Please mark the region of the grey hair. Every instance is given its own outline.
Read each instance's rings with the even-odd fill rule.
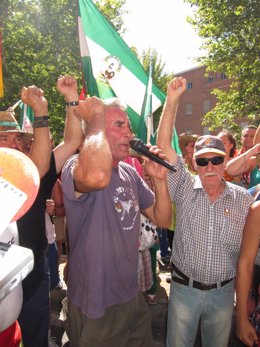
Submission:
[[[120,100],[119,98],[113,97],[111,98],[110,98],[102,100],[103,104],[105,108],[110,108],[115,107],[119,108],[123,111],[126,112],[127,105]]]
[[[122,111],[126,113],[127,117],[128,115],[126,109],[127,109],[127,105],[120,100],[119,98],[115,97],[110,97],[112,98],[102,99],[102,102],[104,106],[104,108],[113,108],[113,107],[121,109]],[[85,137],[87,126],[87,124],[83,121],[82,123],[83,137]]]

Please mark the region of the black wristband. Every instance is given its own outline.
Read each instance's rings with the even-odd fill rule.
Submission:
[[[49,122],[47,121],[43,121],[39,122],[33,123],[32,127],[34,128],[38,128],[49,127]]]
[[[51,118],[50,117],[49,115],[47,115],[43,116],[36,117],[36,115],[34,118],[34,122],[41,121],[47,121]]]
[[[70,106],[78,106],[79,102],[80,101],[70,101],[65,103],[67,104],[65,105]]]

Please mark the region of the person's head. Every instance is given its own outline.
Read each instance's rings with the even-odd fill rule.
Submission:
[[[0,114],[0,147],[4,147],[11,148],[24,152],[25,138],[32,135],[30,135],[22,131],[21,130],[14,116],[13,112],[9,111],[1,111]]]
[[[222,140],[227,154],[230,158],[233,158],[235,154],[236,148],[236,141],[234,137],[231,132],[230,132],[226,130],[222,130],[217,136]]]
[[[189,157],[188,158],[192,159],[194,151],[194,146],[196,141],[199,136],[200,135],[183,133],[181,134],[180,134],[178,138],[179,142],[179,146],[182,153],[183,158]]]
[[[113,158],[113,162],[115,166],[118,162],[126,158],[129,154],[129,142],[133,139],[133,135],[127,113],[125,105],[121,103],[119,99],[115,98],[103,100],[105,114],[106,126],[106,134],[107,140],[110,146],[111,151]]]
[[[256,126],[252,125],[248,125],[242,130],[241,141],[242,147],[243,147],[247,150],[248,150],[253,147],[253,141],[257,128]]]
[[[206,188],[218,188],[221,184],[223,176],[224,170],[224,164],[226,153],[224,145],[222,141],[219,137],[210,135],[205,135],[199,137],[195,144],[193,163],[196,170],[205,189]]]

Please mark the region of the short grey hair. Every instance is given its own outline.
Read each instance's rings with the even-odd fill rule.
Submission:
[[[110,98],[102,100],[103,104],[105,108],[110,108],[114,107],[119,108],[123,111],[127,113],[126,108],[127,110],[127,105],[120,100],[120,99],[116,97],[111,97],[113,98]]]
[[[121,109],[128,117],[128,114],[126,110],[127,109],[127,105],[120,100],[119,98],[115,97],[110,97],[112,98],[103,99],[101,100],[105,109],[112,108],[117,108]],[[87,125],[84,121],[82,123],[83,137],[85,137]]]

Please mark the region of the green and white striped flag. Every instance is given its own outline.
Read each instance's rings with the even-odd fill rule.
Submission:
[[[105,99],[115,96],[119,98],[128,106],[127,110],[132,127],[137,137],[142,138],[140,131],[140,118],[145,98],[145,94],[149,79],[141,64],[135,55],[116,31],[112,25],[107,21],[92,1],[93,0],[78,0],[78,7],[79,11],[78,22],[78,28],[83,72],[85,83],[87,87],[87,94]],[[165,102],[165,94],[162,92],[152,83],[151,87],[152,93],[151,101],[153,114]],[[175,130],[172,141],[172,145],[179,155],[181,152],[178,145],[178,139]]]
[[[140,138],[141,139],[142,139],[144,143],[149,143],[154,144],[155,142],[153,123],[152,102],[152,67],[151,60],[150,58],[149,74],[148,83],[147,83],[145,95],[142,108],[141,116],[139,120],[138,130]]]
[[[135,55],[108,21],[104,17],[91,0],[79,0],[79,14],[78,23],[80,44],[83,72],[87,88],[87,93],[92,96],[95,95],[103,99],[116,96],[122,100],[128,107],[127,111],[130,119],[131,125],[137,137],[139,137],[138,127],[147,85],[148,81],[148,77],[141,64]],[[165,102],[165,95],[153,83],[152,88],[152,113]]]
[[[34,118],[34,114],[31,108],[22,102],[21,102],[19,106],[20,106],[20,114],[19,125],[21,130],[25,132],[32,133],[33,133],[33,128],[32,126]]]

